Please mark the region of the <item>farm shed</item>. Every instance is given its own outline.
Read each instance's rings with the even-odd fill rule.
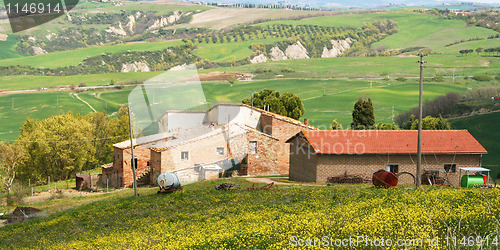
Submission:
[[[397,173],[406,172],[416,175],[417,140],[418,130],[302,130],[286,142],[290,144],[290,180],[296,181],[325,183],[328,177],[350,174],[359,175],[368,178],[376,171],[382,169]],[[422,148],[422,169],[440,169],[447,173],[450,182],[455,186],[459,186],[459,167],[480,167],[483,154],[488,153],[473,136],[467,130],[424,130]],[[409,175],[401,175],[399,183],[413,184],[415,180]]]

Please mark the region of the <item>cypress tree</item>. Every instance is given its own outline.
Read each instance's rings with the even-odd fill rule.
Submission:
[[[366,129],[375,125],[375,119],[373,105],[371,99],[369,98],[366,100],[360,98],[355,104],[354,107],[352,114],[353,120],[351,124],[351,128],[354,129]]]

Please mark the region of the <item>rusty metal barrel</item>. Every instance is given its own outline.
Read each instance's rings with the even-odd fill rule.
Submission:
[[[387,188],[394,187],[396,186],[398,182],[398,178],[395,173],[391,172],[388,172],[384,170],[380,170],[376,172],[375,172],[372,177],[372,182],[374,186],[379,187],[383,187]]]

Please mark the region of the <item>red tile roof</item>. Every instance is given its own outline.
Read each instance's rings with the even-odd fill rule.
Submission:
[[[303,130],[301,133],[305,136],[317,154],[399,154],[417,153],[418,130]],[[422,153],[451,154],[449,153],[486,154],[487,152],[475,138],[466,130],[424,130],[422,134]]]

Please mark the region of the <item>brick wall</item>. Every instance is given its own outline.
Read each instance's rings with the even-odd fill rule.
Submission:
[[[112,168],[103,168],[102,175],[103,184],[107,183],[106,182],[106,179],[108,179],[108,186],[110,187],[119,188],[117,187],[122,187],[122,181],[123,177],[122,173],[123,165],[123,149],[118,148],[114,147],[113,151],[113,163]]]
[[[416,175],[416,155],[317,155],[317,167],[316,182],[321,183],[325,183],[328,177],[341,175],[345,173],[350,174],[359,174],[364,176],[371,180],[372,173],[383,168],[385,171],[388,164],[398,164],[398,172],[408,172]],[[440,169],[444,170],[444,164],[448,164],[452,163],[457,164],[455,173],[448,173],[448,177],[453,185],[459,185],[459,167],[480,167],[481,155],[423,155],[422,162],[422,174],[427,169]],[[413,184],[413,179],[408,175],[402,175],[398,183],[405,184]],[[440,173],[440,177],[445,177],[444,173]]]
[[[131,153],[130,148],[124,149],[114,148],[114,154],[113,167],[112,171],[115,176],[111,178],[113,186],[118,180],[118,187],[122,187],[124,186],[128,187],[133,185],[133,174],[131,166]],[[139,146],[134,147],[134,157],[138,159],[136,175],[138,176],[150,170],[150,168],[148,165],[148,161],[150,161],[150,149]]]
[[[272,135],[272,133],[273,117],[269,116],[270,115],[266,115],[262,114],[260,118],[260,127],[261,131],[262,131],[267,134]]]
[[[288,174],[288,168],[284,168],[278,165],[278,157],[280,142],[277,140],[261,133],[256,131],[251,131],[247,133],[247,146],[250,141],[257,141],[257,150],[256,154],[248,154],[247,163],[247,174],[256,176],[271,175]]]
[[[150,185],[158,185],[157,182],[157,180],[159,176],[162,172],[161,171],[162,151],[157,151],[151,150],[150,154],[151,158],[150,163],[151,170],[150,177]]]
[[[287,140],[305,128],[302,126],[278,119],[269,115],[263,114],[261,117],[261,124],[262,130],[266,133],[271,135],[279,140],[279,147],[275,148],[278,150],[278,164],[281,168],[286,170],[282,172],[288,172],[289,167],[290,163],[289,160],[290,149],[290,145],[286,143]]]

